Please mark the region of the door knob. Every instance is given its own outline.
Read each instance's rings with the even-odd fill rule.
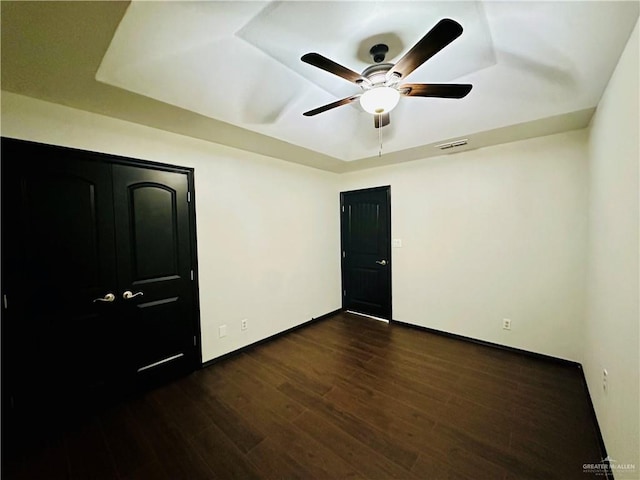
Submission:
[[[387,261],[383,259],[384,260],[380,260],[376,261],[377,264],[382,265],[383,265],[383,266],[387,264]]]
[[[127,300],[137,296],[142,296],[143,294],[143,292],[137,292],[134,294],[133,292],[129,291],[125,291],[123,294],[123,299]]]
[[[116,298],[114,294],[112,293],[107,293],[104,297],[100,298],[97,298],[93,300],[94,304],[96,302],[113,302],[115,299]]]

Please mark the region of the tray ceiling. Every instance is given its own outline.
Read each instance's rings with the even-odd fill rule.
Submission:
[[[2,2],[2,89],[173,131],[334,171],[343,171],[442,154],[434,145],[461,138],[469,138],[468,148],[586,126],[638,18],[638,2],[581,1],[567,2],[341,2],[191,2]],[[451,18],[463,25],[464,34],[408,76],[410,82],[473,83],[471,94],[461,100],[405,97],[391,114],[391,126],[374,130],[372,116],[363,111],[357,102],[311,117],[302,117],[303,112],[360,91],[356,85],[299,61],[303,54],[315,51],[357,72],[371,64],[367,51],[376,42],[390,45],[387,61],[395,62],[442,18]],[[68,83],[74,74],[78,85],[75,93]]]

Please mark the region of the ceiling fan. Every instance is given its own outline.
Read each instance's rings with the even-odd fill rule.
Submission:
[[[473,87],[469,84],[449,84],[399,83],[417,68],[461,35],[463,28],[458,22],[446,18],[441,20],[396,63],[384,63],[385,56],[388,51],[388,46],[384,44],[374,45],[369,51],[375,63],[367,68],[360,74],[333,61],[317,53],[308,53],[300,57],[302,61],[352,82],[362,88],[362,92],[305,112],[304,116],[313,116],[343,105],[347,105],[359,99],[364,110],[374,115],[374,128],[384,127],[390,123],[389,113],[398,103],[400,96],[417,97],[464,98]]]

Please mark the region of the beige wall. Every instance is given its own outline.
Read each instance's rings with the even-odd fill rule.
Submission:
[[[381,185],[391,185],[392,219],[392,237],[402,239],[402,247],[392,249],[393,318],[400,321],[581,362],[586,238],[586,136],[583,130],[386,167],[346,174],[341,177],[341,191]],[[502,330],[502,318],[512,319],[512,331]]]
[[[589,212],[588,289],[585,330],[585,373],[608,452],[618,463],[635,464],[637,470],[629,476],[615,471],[615,478],[640,478],[640,392],[639,383],[640,379],[639,238],[640,225],[639,220],[640,103],[639,94],[640,57],[638,29],[637,25],[601,100],[591,124],[589,139],[590,179]],[[603,389],[603,368],[608,371],[607,390]]]
[[[2,135],[12,137],[109,153],[195,168],[197,225],[203,360],[209,360],[341,307],[339,263],[339,200],[336,175],[282,161],[32,99],[2,92]],[[218,339],[218,326],[227,324],[228,337]],[[240,320],[248,319],[248,330],[240,331]]]
[[[392,235],[403,240],[403,247],[393,250],[393,310],[397,320],[569,359],[581,361],[581,323],[583,316],[586,243],[586,131],[566,133],[340,176],[217,145],[4,92],[2,99],[3,135],[194,167],[196,182],[203,358],[208,360],[340,307],[338,191],[388,184],[392,189]],[[218,339],[218,326],[228,325],[228,337]],[[512,331],[501,329],[502,318],[512,319]],[[242,318],[249,319],[250,329],[241,333],[239,325]]]

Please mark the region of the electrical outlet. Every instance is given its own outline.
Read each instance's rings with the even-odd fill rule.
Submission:
[[[604,391],[607,392],[608,390],[608,371],[605,369],[603,369],[602,386]]]
[[[503,319],[502,328],[505,330],[511,330],[511,320],[509,319]]]
[[[227,333],[227,327],[226,325],[223,325],[219,326],[219,338],[221,338],[226,337]]]
[[[242,319],[241,322],[241,330],[247,330],[247,319]]]

